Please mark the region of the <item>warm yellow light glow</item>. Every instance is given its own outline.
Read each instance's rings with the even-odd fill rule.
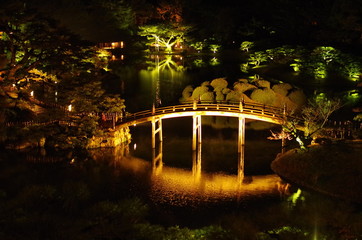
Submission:
[[[34,91],[31,91],[30,94],[31,97],[35,96],[34,95]]]
[[[119,157],[114,164],[130,170],[136,173],[143,173],[148,171],[152,171],[151,178],[151,197],[154,201],[161,202],[167,202],[171,204],[178,205],[188,204],[190,201],[195,202],[215,202],[221,199],[238,199],[241,197],[248,197],[259,196],[262,194],[285,194],[279,192],[280,186],[284,182],[276,175],[270,175],[245,177],[243,182],[239,181],[238,175],[231,175],[219,173],[210,174],[201,172],[196,161],[192,169],[188,170],[165,166],[160,162],[156,167],[151,163],[139,158],[116,155]]]
[[[239,181],[238,175],[214,174],[207,174],[200,171],[190,171],[174,168],[164,166],[161,173],[155,174],[152,175],[152,192],[154,200],[159,201],[178,201],[174,204],[187,204],[187,200],[198,201],[216,201],[229,198],[234,199],[243,196],[249,196],[274,193],[279,194],[278,189],[278,185],[281,181],[279,177],[275,175],[257,176],[250,177],[246,184]]]
[[[72,104],[68,105],[68,111],[72,111],[72,105],[70,105]]]

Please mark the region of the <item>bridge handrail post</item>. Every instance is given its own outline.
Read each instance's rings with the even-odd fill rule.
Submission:
[[[155,104],[153,102],[152,109],[152,115],[156,114],[155,113]]]
[[[239,106],[240,112],[243,112],[243,102],[241,101],[239,101]]]
[[[197,104],[196,100],[193,100],[193,110],[196,110],[197,108]]]

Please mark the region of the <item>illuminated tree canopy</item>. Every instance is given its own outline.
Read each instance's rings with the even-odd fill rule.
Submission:
[[[2,33],[0,41],[0,52],[1,60],[0,71],[2,74],[0,80],[1,85],[20,84],[33,79],[34,73],[34,69],[40,70],[44,73],[50,73],[55,74],[67,72],[71,72],[75,66],[79,69],[87,69],[93,65],[88,61],[84,61],[87,57],[91,57],[94,53],[91,49],[83,48],[78,45],[73,44],[74,42],[73,36],[63,30],[58,28],[55,23],[35,13],[28,11],[12,11],[11,16],[1,11],[0,26]]]
[[[146,37],[149,41],[148,45],[154,46],[157,48],[164,48],[166,52],[172,52],[172,47],[177,43],[183,42],[186,34],[190,29],[190,27],[183,25],[161,24],[156,24],[154,25],[149,25],[141,26],[140,25],[138,35]]]
[[[300,115],[302,119],[302,122],[294,121],[296,120],[285,121],[283,125],[283,130],[288,134],[294,137],[299,144],[301,149],[305,149],[307,144],[314,138],[323,137],[323,130],[328,120],[332,113],[333,113],[341,107],[341,101],[338,99],[334,99],[330,100],[325,97],[321,97],[319,98],[315,97],[314,99],[310,100],[306,106],[302,110]],[[298,124],[302,124],[304,131],[302,132],[298,130]]]

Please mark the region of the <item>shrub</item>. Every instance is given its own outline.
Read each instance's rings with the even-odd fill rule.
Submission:
[[[290,84],[286,83],[280,83],[282,84],[277,84],[272,87],[272,90],[277,93],[283,96],[287,96],[290,89],[291,90],[293,88]]]
[[[257,89],[253,91],[250,97],[251,97],[251,99],[257,102],[270,105],[273,105],[276,99],[276,96],[274,91],[270,89],[266,88],[267,89]]]

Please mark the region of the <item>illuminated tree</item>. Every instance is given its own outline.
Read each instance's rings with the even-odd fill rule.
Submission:
[[[203,50],[204,44],[203,42],[193,42],[195,43],[191,43],[190,46],[194,48],[195,50],[199,52]]]
[[[210,44],[209,49],[210,47],[210,50],[214,53],[218,52],[221,46],[222,45],[214,44]]]
[[[140,25],[138,35],[146,37],[149,41],[148,45],[156,47],[157,49],[164,48],[166,52],[172,52],[172,48],[176,43],[180,43],[184,41],[185,35],[190,29],[190,27],[183,25],[161,24],[154,25],[149,25],[141,26]]]
[[[254,43],[249,41],[245,41],[241,43],[240,49],[243,51],[244,51],[248,52],[250,48],[252,48],[254,45]]]
[[[300,116],[302,120],[285,120],[283,123],[283,130],[287,133],[293,136],[299,144],[301,149],[306,149],[306,145],[314,138],[318,137],[318,135],[322,134],[322,131],[332,113],[339,109],[341,107],[341,103],[339,99],[334,100],[330,100],[324,97],[317,97],[312,100],[308,102],[307,106],[303,108]],[[300,131],[301,128],[304,131]]]
[[[81,47],[75,43],[74,37],[65,31],[57,27],[55,23],[50,20],[43,17],[36,13],[26,10],[22,11],[18,9],[3,9],[0,13],[0,28],[3,33],[0,42],[0,54],[4,59],[0,69],[2,76],[0,83],[2,87],[14,85],[19,88],[33,79],[34,73],[34,69],[40,70],[44,73],[61,74],[66,72],[73,73],[77,70],[89,69],[93,65],[88,61],[84,61],[95,53],[90,49]]]
[[[268,59],[268,57],[266,53],[259,51],[260,52],[256,52],[251,54],[250,53],[249,60],[248,62],[253,65],[257,67],[262,63],[267,61]]]
[[[2,32],[0,40],[0,70],[1,74],[0,83],[0,115],[6,120],[35,120],[47,121],[68,119],[63,107],[73,103],[73,110],[86,113],[93,112],[124,111],[124,102],[119,96],[107,95],[101,85],[102,81],[108,74],[99,70],[107,65],[107,55],[101,52],[97,53],[95,48],[83,45],[72,35],[61,29],[52,21],[41,16],[34,11],[29,11],[16,4],[0,10],[0,28]],[[51,97],[39,98],[46,101],[39,101],[38,96],[34,99],[28,90],[41,88],[42,94]],[[82,120],[77,122],[81,128],[89,123],[96,125],[97,118],[88,118],[83,125]],[[24,116],[24,112],[33,114]]]

